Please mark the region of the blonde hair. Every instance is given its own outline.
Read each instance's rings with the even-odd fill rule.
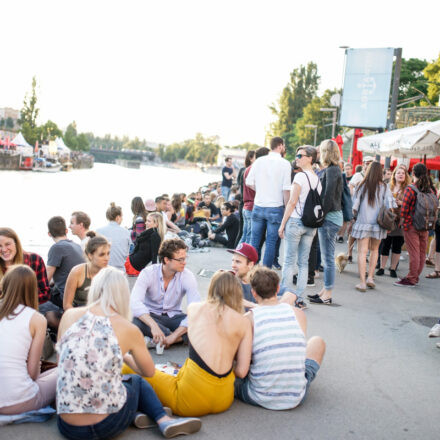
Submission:
[[[123,273],[114,267],[108,266],[108,267],[101,269],[98,273],[92,280],[88,296],[87,306],[100,305],[106,315],[111,315],[110,307],[114,309],[118,314],[131,321],[130,299],[130,292],[128,282]]]
[[[220,195],[221,196],[218,196],[215,202],[215,205],[219,210],[221,207],[226,201],[224,197]]]
[[[212,277],[208,292],[207,302],[215,305],[219,308],[227,306],[239,313],[243,313],[243,294],[241,285],[236,276],[232,273],[219,270]]]
[[[334,141],[330,139],[322,141],[319,147],[320,155],[320,162],[325,166],[335,165],[339,166],[340,159],[340,153],[338,144]]]
[[[165,232],[165,227],[162,213],[154,212],[149,214],[148,214],[147,218],[152,218],[155,222],[157,226],[156,227],[156,228],[161,240],[161,244],[163,242],[166,231]]]

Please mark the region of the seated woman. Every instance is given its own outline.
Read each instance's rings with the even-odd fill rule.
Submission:
[[[147,213],[146,208],[143,201],[141,197],[133,197],[131,204],[131,208],[133,215],[133,221],[131,230],[131,234],[130,236],[133,243],[135,243],[137,238],[146,228],[146,221]]]
[[[243,300],[241,284],[231,272],[217,271],[211,281],[206,302],[191,304],[188,308],[188,337],[190,346],[189,357],[176,377],[156,370],[153,377],[145,378],[152,386],[162,403],[172,409],[173,413],[184,416],[198,416],[222,412],[229,408],[234,398],[234,381],[236,376],[242,378],[247,374],[251,357],[252,337],[252,330],[249,320],[243,316]],[[125,365],[122,373],[134,372],[129,366]],[[236,359],[235,367],[232,365]]]
[[[128,256],[125,264],[125,268],[128,275],[137,276],[141,270],[145,268],[149,263],[156,264],[160,245],[164,239],[165,233],[165,227],[162,214],[160,213],[151,213],[147,216],[146,225],[146,229],[143,233],[139,235],[133,252]]]
[[[10,267],[7,273],[2,280],[2,299],[0,303],[0,403],[0,415],[13,415],[43,408],[54,401],[57,377],[57,369],[52,369],[40,374],[40,363],[47,326],[46,320],[38,311],[38,298],[37,279],[33,270],[25,265],[16,265]]]
[[[211,232],[208,236],[212,241],[220,243],[227,247],[229,249],[235,249],[235,243],[239,229],[239,220],[235,214],[233,214],[235,210],[235,206],[229,202],[225,202],[222,206],[221,213],[224,218],[223,223],[216,229],[215,233]],[[224,233],[224,232],[226,232],[226,237]]]
[[[9,228],[0,228],[0,280],[1,280],[10,266],[20,264],[24,264],[32,268],[37,276],[38,292],[38,303],[42,304],[50,299],[50,292],[49,283],[47,277],[46,267],[42,257],[34,253],[29,253],[24,251],[18,236],[15,231]]]
[[[137,375],[131,375],[123,379],[121,375],[123,360],[129,365],[135,366],[144,375],[149,376],[154,374],[154,364],[146,347],[141,331],[130,322],[129,293],[128,283],[123,273],[113,267],[106,267],[95,276],[92,282],[86,307],[71,308],[64,313],[59,329],[59,340],[57,347],[59,354],[58,378],[56,394],[59,432],[69,439],[87,438],[100,439],[108,439],[120,435],[133,421],[138,427],[147,425],[146,415],[155,421],[163,435],[168,438],[181,434],[188,434],[200,430],[201,422],[197,419],[173,419],[168,416],[150,385]],[[138,410],[143,414],[136,416]]]
[[[66,310],[73,307],[77,307],[86,305],[91,282],[95,275],[102,269],[108,266],[110,255],[110,244],[104,236],[95,236],[94,231],[89,231],[90,240],[88,241],[85,249],[85,253],[89,261],[85,263],[73,267],[67,278],[63,300],[63,309]]]

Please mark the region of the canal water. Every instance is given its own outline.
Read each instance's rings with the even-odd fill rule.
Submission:
[[[60,215],[65,218],[68,226],[71,213],[78,210],[86,212],[92,219],[91,229],[95,230],[107,223],[105,212],[111,201],[123,208],[123,226],[130,227],[132,222],[131,203],[132,197],[139,196],[144,199],[155,197],[164,193],[171,195],[176,192],[189,193],[210,182],[221,179],[219,175],[209,174],[196,170],[167,168],[163,167],[143,166],[139,169],[130,169],[115,165],[96,163],[93,169],[81,170],[74,170],[70,172],[46,173],[18,171],[0,171],[0,227],[12,227],[18,234],[25,250],[38,253],[46,260],[48,249],[54,242],[47,236],[47,222],[51,216]],[[69,233],[69,237],[77,241],[77,237],[73,238]]]

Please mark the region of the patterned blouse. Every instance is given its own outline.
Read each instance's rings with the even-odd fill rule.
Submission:
[[[57,388],[56,392],[57,410],[58,414],[75,413],[109,414],[118,412],[126,402],[126,389],[122,382],[121,371],[123,360],[119,345],[108,316],[97,316],[88,311],[67,330],[57,345],[59,356]]]

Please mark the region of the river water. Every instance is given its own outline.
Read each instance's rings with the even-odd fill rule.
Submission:
[[[166,168],[142,165],[140,169],[130,169],[115,165],[95,163],[94,168],[85,170],[75,170],[68,172],[49,173],[17,171],[0,171],[0,188],[2,188],[0,199],[0,227],[11,227],[17,232],[25,250],[38,253],[46,260],[49,247],[54,243],[47,235],[47,222],[51,216],[60,215],[64,217],[68,227],[72,211],[85,211],[92,220],[91,230],[95,230],[107,223],[105,213],[111,201],[122,207],[123,213],[122,226],[131,227],[132,215],[130,207],[132,198],[139,195],[144,199],[155,197],[164,193],[171,195],[176,192],[189,193],[210,182],[221,179],[219,175],[209,174],[196,170]],[[77,237],[73,238],[69,232],[69,237],[78,242]]]

